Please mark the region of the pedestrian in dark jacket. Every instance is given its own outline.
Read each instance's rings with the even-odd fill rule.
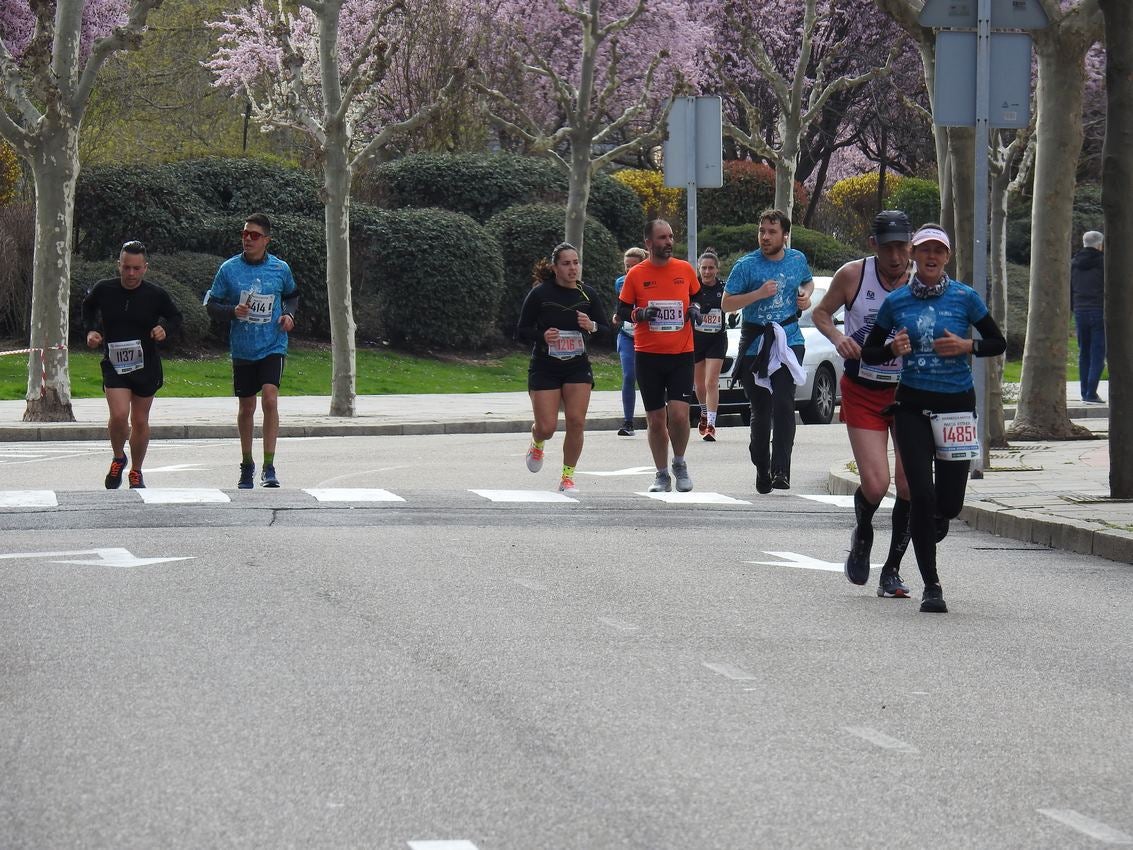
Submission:
[[[1083,248],[1073,256],[1071,267],[1071,305],[1076,325],[1079,350],[1079,375],[1082,401],[1088,403],[1104,403],[1098,395],[1098,386],[1105,360],[1104,299],[1104,238],[1102,232],[1088,231],[1083,236]]]

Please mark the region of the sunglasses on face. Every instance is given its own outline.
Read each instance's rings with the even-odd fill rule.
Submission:
[[[245,229],[242,232],[242,238],[252,240],[250,241],[256,242],[265,237],[265,234]]]

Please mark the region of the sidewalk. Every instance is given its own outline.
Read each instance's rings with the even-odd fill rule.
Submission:
[[[1071,417],[1100,434],[1101,440],[1014,444],[1010,450],[992,452],[991,466],[982,480],[969,481],[967,504],[961,516],[970,526],[1006,537],[1133,564],[1133,503],[1108,500],[1108,405],[1081,405],[1075,396],[1067,401]],[[528,430],[532,421],[527,393],[358,396],[354,418],[329,416],[330,397],[283,397],[280,437],[404,435],[454,433],[515,433]],[[155,404],[150,426],[153,439],[237,438],[233,398],[190,399],[160,396]],[[105,440],[106,405],[102,398],[73,400],[76,423],[22,423],[25,401],[0,401],[0,442]],[[588,429],[612,430],[622,425],[620,392],[600,390],[592,395]],[[852,494],[859,483],[848,458],[828,471],[828,488],[832,494]],[[1101,387],[1101,395],[1108,398],[1108,387]],[[638,427],[644,428],[644,417],[638,416]]]

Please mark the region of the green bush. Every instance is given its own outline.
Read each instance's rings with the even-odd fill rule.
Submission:
[[[465,215],[439,209],[409,209],[386,211],[363,209],[353,222],[355,248],[352,259],[354,299],[367,330],[398,346],[414,349],[478,349],[499,341],[495,322],[503,289],[503,259],[485,227]]]
[[[907,213],[915,228],[927,222],[939,221],[940,213],[940,198],[939,187],[936,181],[913,177],[904,177],[885,199],[885,208],[902,210]]]
[[[568,186],[567,174],[561,167],[547,159],[506,154],[441,154],[425,153],[407,156],[380,166],[357,181],[356,194],[359,199],[389,209],[409,207],[436,207],[463,213],[482,223],[511,206],[536,202],[566,202]],[[620,245],[640,244],[644,215],[636,195],[607,175],[598,175],[592,182],[588,213],[603,223],[614,235]]]
[[[812,270],[816,272],[832,272],[846,262],[863,256],[860,251],[818,231],[795,225],[791,229],[791,246],[804,254]],[[698,244],[701,250],[711,246],[722,257],[739,253],[747,253],[758,249],[758,228],[756,224],[749,223],[743,225],[706,227],[698,233]]]
[[[485,226],[503,252],[504,290],[498,321],[501,331],[509,338],[513,336],[523,299],[532,286],[532,268],[540,257],[548,257],[552,248],[562,239],[566,207],[552,204],[528,204],[509,208],[493,217]],[[623,273],[621,253],[611,234],[599,221],[588,217],[584,233],[583,279],[599,292],[605,309],[613,315],[613,281]]]
[[[1104,217],[1101,205],[1101,185],[1092,183],[1083,183],[1076,186],[1071,226],[1070,245],[1072,254],[1082,248],[1081,236],[1087,230],[1102,230]],[[1026,197],[1018,200],[1009,208],[1005,251],[1009,262],[1029,266],[1031,255],[1032,198]]]
[[[171,163],[170,169],[181,183],[200,198],[210,210],[244,216],[261,211],[272,218],[282,213],[322,219],[325,209],[319,198],[321,179],[316,172],[293,168],[249,158],[225,158],[216,157]]]
[[[151,268],[146,275],[146,280],[164,288],[183,314],[183,324],[181,333],[170,337],[163,345],[162,351],[176,351],[195,350],[205,344],[209,334],[209,319],[200,299],[192,289],[170,276]],[[86,295],[99,280],[118,277],[116,261],[104,260],[90,261],[78,256],[72,256],[71,267],[69,315],[69,332],[73,345],[85,347],[85,335],[82,323],[81,304]]]
[[[698,192],[697,200],[699,220],[718,225],[742,225],[758,217],[759,212],[774,206],[775,194],[775,170],[765,164],[742,160],[728,160],[723,163],[723,187]],[[794,207],[796,216],[806,209],[807,202],[806,189],[796,181]]]
[[[220,265],[227,258],[216,255],[190,252],[182,252],[173,254],[158,254],[150,255],[148,260],[151,273],[159,273],[175,281],[190,293],[198,306],[202,304],[205,294],[209,289]],[[208,319],[206,310],[206,325],[203,336],[190,338],[190,341],[202,345],[206,343],[206,336],[218,342],[227,342],[229,325],[227,321]]]

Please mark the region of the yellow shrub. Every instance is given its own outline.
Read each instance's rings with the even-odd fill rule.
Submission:
[[[639,197],[647,219],[651,220],[657,218],[674,219],[683,208],[683,193],[681,189],[664,187],[663,173],[657,171],[638,169],[623,169],[615,172],[612,176],[632,190]]]
[[[0,143],[0,206],[10,203],[15,196],[17,187],[21,176],[21,169],[18,157],[12,148],[8,144]]]

